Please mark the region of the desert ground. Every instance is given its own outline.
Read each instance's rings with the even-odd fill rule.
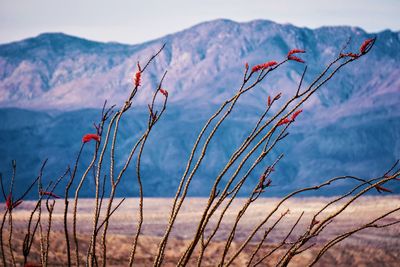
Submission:
[[[357,233],[329,250],[315,266],[399,266],[400,258],[400,223],[389,227],[378,229],[370,228]],[[322,197],[309,197],[289,199],[263,227],[259,234],[254,237],[251,242],[234,262],[231,266],[247,266],[249,259],[265,231],[270,227],[283,212],[290,211],[269,234],[264,244],[254,258],[253,263],[271,251],[286,235],[299,216],[304,210],[304,215],[288,241],[298,237],[309,226],[312,215],[331,199]],[[370,196],[361,198],[347,208],[345,212],[336,218],[310,245],[314,244],[311,248],[296,256],[289,266],[306,266],[326,242],[340,233],[361,225],[400,205],[400,196]],[[112,217],[107,241],[107,266],[127,266],[133,239],[136,230],[138,199],[130,198],[125,201]],[[144,225],[139,240],[135,266],[151,266],[160,238],[164,232],[173,200],[169,198],[145,198],[144,203]],[[204,198],[188,198],[182,209],[169,240],[163,266],[175,266],[182,253],[192,236],[206,201]],[[232,251],[239,247],[256,225],[263,220],[279,199],[273,198],[259,198],[249,209],[240,221],[232,247]],[[228,211],[213,241],[206,250],[201,266],[216,266],[221,256],[227,236],[237,215],[245,200],[237,199]],[[49,266],[66,266],[66,251],[62,220],[64,207],[63,200],[56,200],[50,237]],[[23,238],[27,230],[27,221],[35,202],[26,201],[13,211],[13,226],[12,246],[17,263],[23,262],[22,249]],[[92,212],[94,200],[90,199],[83,199],[79,201],[78,218],[78,228],[82,261],[86,259],[85,253],[92,228]],[[287,249],[284,245],[258,266],[273,266]],[[32,246],[32,251],[29,262],[39,262],[40,245],[37,239]],[[4,253],[9,259],[8,242],[8,228],[6,223],[3,235],[5,249]],[[322,219],[342,206],[343,201],[329,207],[321,216]],[[400,219],[400,212],[395,212],[380,222],[389,223]],[[196,251],[189,265],[196,266],[198,253]],[[209,234],[215,225],[216,216],[205,233]],[[46,226],[46,212],[43,212],[43,225]],[[68,227],[72,229],[72,222]]]

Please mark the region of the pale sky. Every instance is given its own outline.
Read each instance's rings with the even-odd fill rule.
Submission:
[[[99,41],[113,41],[130,44],[139,43],[166,35],[189,27],[201,22],[221,18],[226,18],[241,22],[257,19],[266,19],[281,23],[291,23],[297,26],[316,28],[322,26],[342,25],[359,26],[369,32],[373,32],[389,29],[396,31],[400,31],[400,0],[307,0],[303,1],[295,0],[168,0],[161,1],[151,0],[65,0],[0,0],[0,44],[35,36],[44,32],[60,32]]]

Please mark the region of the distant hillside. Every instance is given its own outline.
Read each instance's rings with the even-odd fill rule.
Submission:
[[[98,117],[99,110],[105,99],[120,106],[130,89],[136,62],[145,60],[165,42],[167,47],[144,76],[135,111],[128,114],[122,129],[119,150],[122,156],[126,156],[131,136],[137,135],[144,126],[137,118],[145,111],[146,98],[154,88],[163,70],[169,70],[164,85],[170,93],[170,102],[166,116],[153,132],[143,160],[144,184],[149,196],[172,196],[195,137],[206,119],[220,102],[233,94],[240,82],[245,61],[252,65],[266,61],[283,59],[290,48],[303,48],[308,52],[303,56],[310,68],[305,80],[306,85],[335,56],[348,38],[353,37],[348,51],[356,50],[363,40],[377,35],[377,42],[370,54],[343,70],[306,105],[304,114],[292,129],[285,145],[277,148],[275,154],[285,152],[286,156],[278,168],[273,194],[287,191],[299,186],[313,184],[333,175],[350,174],[371,176],[380,173],[400,156],[400,32],[384,31],[370,35],[357,27],[324,27],[314,30],[259,20],[246,23],[238,23],[227,20],[218,20],[200,24],[186,30],[139,45],[94,42],[58,33],[50,33],[18,42],[0,45],[0,155],[0,171],[6,174],[10,172],[10,161],[17,158],[19,169],[17,179],[26,180],[35,176],[43,159],[50,158],[45,179],[53,179],[61,174],[78,150],[81,136],[91,130],[92,124]],[[229,153],[244,136],[243,125],[254,122],[265,104],[267,96],[282,92],[284,100],[295,90],[303,67],[301,64],[290,63],[269,77],[263,85],[240,101],[240,110],[223,127],[217,140],[210,148],[209,157],[193,183],[192,195],[205,195],[210,180],[219,169],[221,160],[227,160]],[[137,194],[134,179],[128,175],[124,194],[132,196]],[[91,191],[89,186],[83,190],[87,196]],[[336,194],[332,191],[325,194]]]

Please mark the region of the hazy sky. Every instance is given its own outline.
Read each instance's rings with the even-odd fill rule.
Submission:
[[[137,1],[133,0],[65,0],[0,0],[0,43],[8,42],[34,36],[44,32],[61,32],[100,41],[116,41],[124,43],[138,43],[155,38],[184,29],[200,22],[220,18],[226,18],[241,22],[257,19],[267,19],[282,23],[287,23],[314,28],[324,25],[346,25],[359,26],[370,32],[378,31],[386,29],[400,31],[400,0],[307,0],[303,1],[295,0],[169,0],[160,1],[150,0]]]

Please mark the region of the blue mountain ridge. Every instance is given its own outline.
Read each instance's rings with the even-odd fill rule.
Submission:
[[[166,47],[160,56],[149,68],[143,79],[143,85],[133,108],[123,119],[117,147],[117,158],[122,159],[126,157],[132,144],[145,128],[148,100],[164,70],[169,70],[164,85],[171,95],[167,113],[151,134],[143,155],[142,168],[145,196],[173,196],[178,184],[195,138],[207,119],[226,98],[233,95],[240,84],[245,61],[252,65],[269,60],[280,60],[293,48],[303,48],[308,52],[303,56],[309,68],[304,85],[309,84],[320,70],[336,55],[348,38],[352,38],[348,51],[356,51],[363,40],[373,36],[377,36],[377,43],[368,55],[342,70],[311,99],[294,125],[289,130],[290,134],[282,144],[278,145],[244,185],[243,196],[247,195],[256,182],[262,169],[281,153],[285,155],[272,176],[274,186],[269,189],[268,196],[280,195],[300,187],[313,185],[337,175],[351,174],[367,178],[382,174],[400,155],[400,105],[400,32],[386,31],[370,34],[356,27],[324,27],[313,30],[261,20],[239,23],[227,20],[217,20],[200,24],[188,29],[146,43],[135,45],[95,42],[59,33],[48,33],[17,42],[0,45],[0,170],[7,179],[11,174],[11,159],[17,159],[16,194],[21,193],[30,180],[35,178],[44,159],[49,158],[44,174],[44,181],[54,180],[62,174],[68,164],[72,165],[84,133],[93,132],[93,122],[98,121],[101,107],[105,99],[120,107],[129,92],[137,60],[142,62],[166,42]],[[236,147],[246,136],[264,108],[267,96],[283,92],[282,102],[294,93],[304,65],[289,63],[273,74],[259,87],[241,99],[237,108],[223,125],[208,150],[207,157],[193,180],[190,195],[206,196],[215,177]],[[133,161],[121,184],[119,196],[138,196],[138,191]],[[340,183],[320,192],[311,193],[319,195],[334,195],[342,192],[348,184]],[[90,160],[93,144],[88,144],[77,172],[81,174]],[[93,197],[94,182],[92,177],[88,177],[81,196]],[[398,194],[400,187],[398,183],[388,185]],[[122,168],[124,161],[117,160],[117,169]],[[64,194],[61,186],[57,193]]]

